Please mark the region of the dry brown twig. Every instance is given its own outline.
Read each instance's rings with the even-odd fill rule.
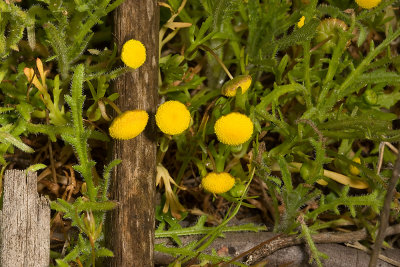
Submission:
[[[346,246],[355,248],[370,254],[371,252],[371,250],[364,246],[360,243],[357,240],[357,242],[345,244]],[[384,261],[394,266],[400,267],[400,262],[392,259],[383,255],[380,254],[379,257],[379,259]]]
[[[391,178],[388,185],[383,208],[381,212],[380,219],[378,234],[377,234],[373,248],[369,264],[369,267],[374,267],[377,265],[378,257],[380,253],[381,246],[383,241],[386,236],[386,231],[385,231],[388,226],[389,222],[390,208],[393,197],[395,192],[395,188],[399,179],[400,175],[400,155],[398,154]]]
[[[303,239],[297,238],[297,236],[284,236],[282,235],[262,246],[258,245],[256,250],[252,249],[249,254],[248,252],[242,254],[248,255],[245,263],[249,265],[254,264],[278,250],[284,248],[305,243]],[[345,243],[368,239],[369,235],[368,232],[364,229],[356,231],[345,233],[341,233],[331,232],[323,233],[312,235],[313,241],[317,244],[340,243]],[[400,233],[400,224],[392,226],[386,228],[385,235],[386,236],[392,235]]]

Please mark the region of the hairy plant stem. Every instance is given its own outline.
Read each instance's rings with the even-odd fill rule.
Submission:
[[[306,224],[302,215],[301,215],[298,220],[300,221],[301,228],[302,230],[302,234],[305,240],[308,245],[311,252],[311,260],[314,259],[319,267],[321,267],[323,266],[321,260],[320,261],[321,252],[318,251],[317,247],[316,247],[309,229]]]
[[[310,78],[310,60],[311,56],[310,47],[310,41],[306,41],[303,45],[304,55],[304,77],[305,87],[307,92],[305,96],[306,100],[307,109],[310,109],[312,106],[312,96],[311,87],[312,89]],[[311,107],[310,105],[311,103]]]
[[[230,213],[233,207],[233,205],[232,205],[227,214],[224,220],[219,226],[215,228],[215,230],[205,236],[201,239],[195,244],[194,248],[198,247],[196,250],[197,253],[201,253],[204,250],[220,235],[223,228],[225,228],[229,221],[235,217],[238,212],[247,193],[255,172],[255,168],[253,167],[250,173],[248,182],[246,186],[245,192],[241,197],[239,201],[236,205],[232,212]],[[178,260],[182,263],[186,262],[191,259],[180,257]]]

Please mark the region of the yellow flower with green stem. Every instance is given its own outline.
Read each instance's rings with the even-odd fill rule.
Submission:
[[[157,110],[156,115],[156,123],[160,130],[164,133],[170,135],[175,135],[180,134],[186,130],[190,126],[191,117],[190,113],[186,106],[180,102],[172,100],[173,101],[168,101],[160,105]]]
[[[229,173],[225,172],[218,173],[214,172],[210,172],[212,173],[209,173],[203,178],[201,183],[203,188],[207,191],[216,194],[220,194],[224,193],[228,191],[234,186],[235,182],[235,178],[230,175]]]
[[[214,128],[216,134],[219,141],[224,144],[233,146],[237,146],[242,144],[248,141],[251,137],[253,133],[253,127],[254,129],[253,123],[250,118],[243,114],[237,112],[233,112],[221,117],[216,121]]]

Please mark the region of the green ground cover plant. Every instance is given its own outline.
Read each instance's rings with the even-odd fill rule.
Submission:
[[[391,0],[378,1],[373,7],[364,6],[375,1],[257,0],[169,0],[160,3],[159,92],[164,106],[157,111],[156,119],[159,129],[157,165],[157,183],[162,200],[156,208],[156,238],[169,237],[176,243],[176,248],[158,243],[154,249],[176,256],[175,267],[197,258],[204,264],[231,260],[213,253],[203,253],[216,238],[233,231],[260,231],[268,229],[275,232],[298,236],[305,239],[311,251],[310,260],[321,266],[325,255],[318,251],[312,239],[312,234],[341,227],[351,231],[366,228],[371,236],[364,245],[370,246],[375,238],[379,217],[397,153],[391,144],[400,141],[400,131],[396,126],[400,96],[400,75],[398,2]],[[104,214],[116,205],[107,195],[110,173],[119,162],[96,157],[92,152],[112,140],[109,135],[112,109],[118,109],[113,102],[119,97],[110,87],[113,79],[133,69],[122,64],[111,35],[110,14],[122,1],[99,0],[81,1],[0,1],[0,100],[0,154],[1,174],[8,168],[24,167],[39,173],[43,186],[41,190],[52,198],[53,229],[67,224],[68,238],[52,251],[53,264],[60,266],[89,266],[102,263],[101,258],[112,256],[112,251],[104,247]],[[264,211],[268,220],[267,226],[256,224],[230,225],[234,216],[252,214],[256,210]],[[392,203],[390,221],[393,225],[399,221],[399,203],[395,199]],[[183,246],[180,235],[203,235],[198,241]],[[182,109],[182,117],[172,119],[168,117],[168,105]],[[194,215],[197,222],[184,228],[182,222]],[[264,193],[269,205],[265,205],[260,200]],[[66,177],[74,181],[67,183],[61,181]]]

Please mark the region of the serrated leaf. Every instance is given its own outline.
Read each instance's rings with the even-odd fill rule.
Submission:
[[[52,201],[50,204],[51,209],[61,212],[65,212],[64,213],[68,212],[69,208],[63,205],[58,201]]]
[[[62,267],[69,267],[70,265],[68,263],[61,259],[56,259],[57,266]]]
[[[71,108],[71,113],[73,118],[74,124],[74,125],[78,126],[77,132],[78,131],[82,131],[83,127],[82,115],[82,111],[83,103],[86,97],[82,95],[82,87],[84,79],[84,66],[81,64],[76,67],[76,68],[73,76],[71,88],[71,96],[65,96],[66,100],[70,106]]]
[[[26,102],[22,102],[16,106],[18,111],[24,119],[24,120],[29,121],[30,121],[31,117],[31,113],[33,112],[34,108],[32,105]]]
[[[240,1],[236,0],[220,0],[218,1],[214,1],[213,7],[212,10],[213,26],[215,30],[219,31],[223,25],[224,21],[229,21],[231,20],[233,16],[235,11],[238,9],[238,5]]]
[[[379,69],[369,73],[365,73],[361,75],[357,78],[356,83],[369,84],[375,84],[380,83],[391,84],[395,85],[400,84],[400,75],[394,72],[389,72],[383,69]]]
[[[311,40],[314,36],[316,32],[316,30],[319,24],[319,20],[313,18],[301,28],[295,31],[291,34],[284,37],[276,41],[275,41],[274,45],[277,46],[277,51],[279,51],[283,50],[300,42],[307,41]],[[269,48],[265,47],[263,48],[267,49]],[[270,44],[267,45],[270,46]]]
[[[33,164],[35,165],[31,165],[25,170],[28,172],[35,172],[39,170],[43,169],[47,167],[45,164]]]
[[[9,133],[5,132],[0,132],[0,140],[2,140],[2,142],[7,144],[11,144],[21,150],[27,153],[33,153],[34,151],[33,149],[24,143],[18,138],[18,139]]]
[[[82,201],[76,200],[74,204],[78,212],[89,210],[94,211],[106,211],[114,209],[117,205],[117,202],[113,201],[95,202],[86,201]],[[79,198],[80,200],[82,199],[80,198]]]
[[[184,59],[184,57],[180,55],[176,54],[178,55],[172,55],[174,56],[169,55],[160,59],[160,67],[162,72],[164,76],[163,81],[166,84],[170,84],[175,81],[182,80],[184,74],[187,69],[187,65],[185,64],[182,66],[181,64]]]
[[[96,256],[99,257],[114,257],[114,253],[110,250],[106,248],[103,247],[96,250]]]
[[[377,105],[378,105],[387,109],[389,109],[397,103],[400,99],[400,92],[396,91],[398,92],[393,92],[389,94],[379,94],[378,96]]]
[[[13,107],[0,107],[0,113],[3,113],[8,112],[16,109]]]
[[[359,35],[357,41],[357,46],[360,47],[365,41],[368,34],[368,33],[365,27],[361,26],[359,28]]]
[[[74,247],[72,251],[65,256],[63,260],[65,262],[73,261],[74,260],[78,257],[82,250],[83,249],[79,247],[81,246],[79,246],[78,245]],[[79,239],[80,239],[79,241],[81,242],[81,235],[79,235]]]

